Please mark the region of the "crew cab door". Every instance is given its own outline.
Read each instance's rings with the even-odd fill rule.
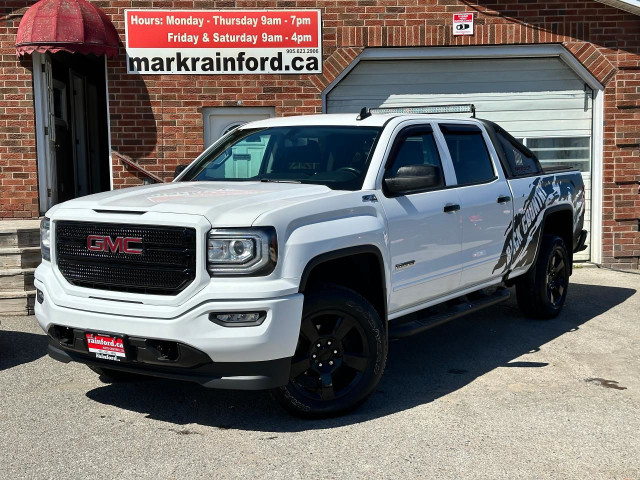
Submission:
[[[450,159],[454,169],[458,186],[456,190],[460,198],[460,216],[462,228],[462,249],[460,257],[463,265],[460,287],[466,288],[500,278],[509,262],[499,260],[508,253],[504,250],[506,233],[513,218],[512,194],[495,152],[487,135],[476,123],[448,123],[440,122],[439,127],[448,151],[447,155]]]
[[[394,140],[381,175],[382,191],[381,202],[388,220],[388,228],[392,291],[390,297],[389,313],[392,313],[449,293],[456,290],[459,286],[462,265],[460,258],[462,235],[459,207],[460,200],[456,189],[446,188],[454,182],[453,168],[441,158],[436,137],[430,124],[421,124],[407,127],[399,131]],[[385,186],[386,179],[397,178],[400,168],[414,165],[434,165],[441,173],[439,184],[424,190],[408,191],[403,194],[391,193]]]

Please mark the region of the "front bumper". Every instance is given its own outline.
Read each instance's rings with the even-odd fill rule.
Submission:
[[[35,301],[35,312],[37,321],[50,338],[49,352],[52,357],[65,362],[76,361],[112,369],[134,371],[145,374],[194,381],[211,388],[263,389],[287,384],[290,360],[294,353],[298,340],[304,295],[298,293],[271,298],[249,300],[245,299],[211,300],[205,288],[188,301],[191,306],[168,318],[139,315],[140,304],[132,314],[125,313],[126,305],[113,301],[115,313],[105,313],[105,299],[79,298],[68,299],[66,294],[57,287],[57,279],[50,268],[39,268],[34,283],[36,288],[42,292],[42,303]],[[150,339],[177,343],[202,355],[197,362],[189,364],[158,364],[147,358],[122,364],[105,360],[96,360],[86,349],[86,344],[70,346],[62,343],[50,333],[55,326],[68,327],[83,334],[79,336],[84,342],[84,332],[115,334],[134,339]],[[266,319],[259,326],[235,327],[220,326],[208,319],[211,312],[244,312],[249,311],[266,311]],[[70,307],[71,299],[75,303],[82,299],[82,305]],[[150,307],[150,316],[154,309]]]
[[[176,380],[195,382],[209,388],[248,390],[257,390],[274,388],[287,384],[289,379],[290,358],[284,358],[259,362],[213,362],[205,356],[207,360],[202,363],[188,367],[131,362],[123,363],[97,360],[85,352],[75,351],[66,347],[53,338],[49,337],[48,353],[50,357],[64,363],[74,361],[97,367]]]

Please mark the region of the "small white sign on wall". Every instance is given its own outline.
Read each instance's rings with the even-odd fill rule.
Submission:
[[[474,13],[453,13],[453,36],[462,35],[474,35]]]

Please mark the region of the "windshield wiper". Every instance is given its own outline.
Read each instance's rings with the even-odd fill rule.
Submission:
[[[267,183],[288,183],[301,184],[301,181],[298,180],[282,179],[260,178],[260,182]]]

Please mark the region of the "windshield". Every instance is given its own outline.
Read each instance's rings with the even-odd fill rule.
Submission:
[[[259,129],[238,129],[231,133],[218,145],[191,166],[180,181],[278,181],[321,184],[333,189],[356,190],[361,188],[375,144],[382,129],[378,127],[321,126],[289,126]]]

